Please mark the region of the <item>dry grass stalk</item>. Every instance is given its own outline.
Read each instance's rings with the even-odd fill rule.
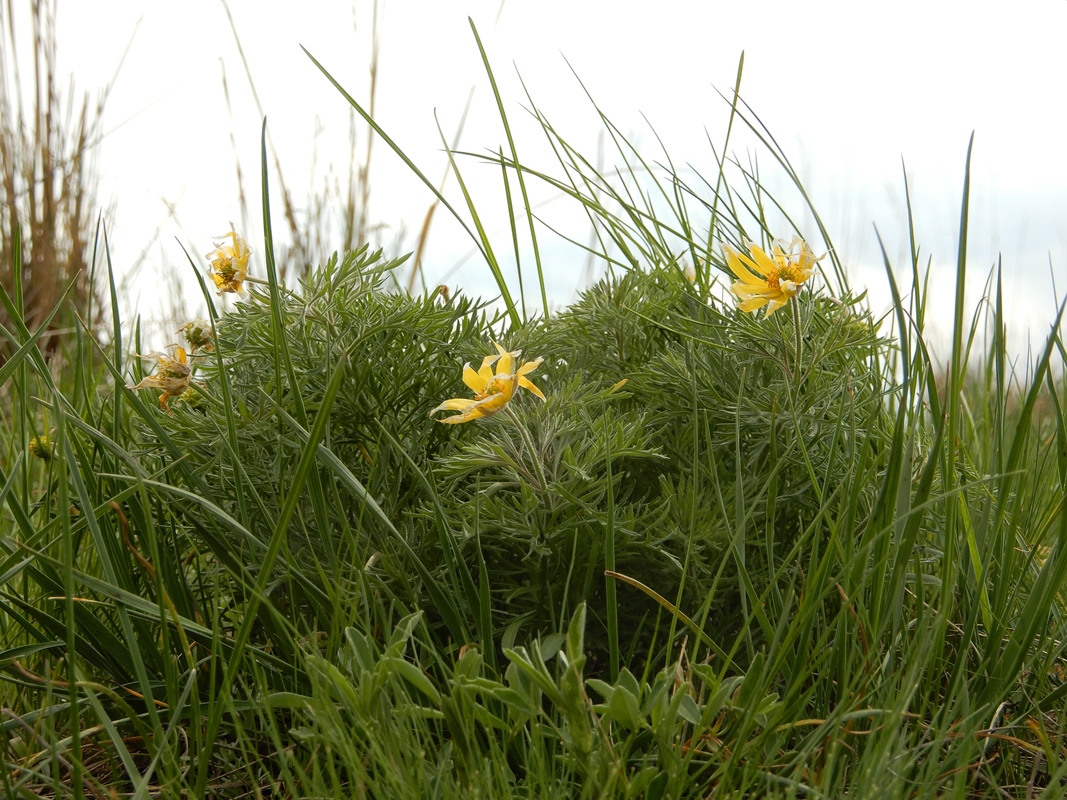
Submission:
[[[16,28],[14,1],[8,0],[0,10],[0,212],[0,281],[12,297],[15,284],[15,230],[21,230],[23,303],[25,322],[32,331],[48,316],[71,281],[76,281],[69,308],[82,314],[101,305],[91,303],[93,290],[88,272],[98,184],[95,147],[100,139],[107,88],[93,102],[86,92],[77,103],[73,82],[63,87],[57,81],[56,0],[30,0],[31,52],[21,65],[19,49],[28,39]],[[73,323],[71,314],[59,314],[52,322],[53,332],[42,341],[46,350],[53,353],[58,343],[54,333]],[[11,331],[11,322],[5,310],[0,309],[0,321]],[[11,344],[0,341],[0,363]],[[29,63],[33,78],[25,78],[20,69]]]

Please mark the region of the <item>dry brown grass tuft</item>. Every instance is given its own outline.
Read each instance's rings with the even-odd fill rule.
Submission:
[[[67,308],[53,319],[41,347],[47,352],[55,352],[60,332],[74,323],[73,312],[98,317],[89,273],[97,209],[96,145],[101,138],[106,89],[93,101],[86,92],[78,101],[73,82],[62,84],[56,78],[56,0],[29,0],[28,30],[18,27],[13,0],[0,5],[0,281],[10,296],[15,297],[15,265],[21,263],[24,320],[33,331],[46,319],[71,283],[76,283]],[[13,323],[6,310],[0,308],[0,321],[10,332]],[[10,349],[10,341],[0,341],[0,363]],[[16,230],[21,234],[21,258],[16,258]]]

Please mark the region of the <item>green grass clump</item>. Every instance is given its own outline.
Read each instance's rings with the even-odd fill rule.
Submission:
[[[84,357],[77,372],[53,373],[16,293],[2,293],[11,357],[0,368],[5,399],[0,534],[4,796],[439,797],[1057,797],[1066,775],[1065,627],[1067,432],[1059,323],[1025,375],[1010,368],[998,280],[986,319],[965,319],[967,191],[963,197],[954,340],[947,369],[931,360],[923,328],[929,301],[915,246],[907,295],[886,263],[896,305],[881,321],[851,291],[829,244],[825,270],[771,318],[737,310],[717,241],[770,240],[769,211],[789,204],[768,194],[758,174],[715,156],[716,179],[685,180],[672,168],[652,169],[611,125],[622,166],[606,177],[575,152],[533,107],[559,159],[558,171],[534,170],[520,161],[516,142],[494,160],[508,181],[547,182],[588,213],[607,275],[555,316],[532,316],[514,301],[473,199],[465,193],[470,231],[502,287],[500,304],[444,292],[417,298],[394,290],[401,264],[364,249],[331,258],[288,289],[277,282],[264,168],[265,281],[199,327],[211,335],[170,364],[169,414],[138,385],[145,346],[119,324],[106,344],[82,334],[64,343]],[[447,398],[472,398],[461,369],[495,353],[494,341],[539,366],[526,374],[546,398],[521,387],[505,408],[485,418],[449,426],[430,415]],[[749,125],[788,176],[796,175],[768,135],[734,103],[732,123]]]

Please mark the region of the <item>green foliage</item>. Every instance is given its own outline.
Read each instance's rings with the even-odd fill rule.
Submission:
[[[457,363],[484,350],[489,322],[478,305],[461,297],[448,303],[434,297],[419,299],[384,292],[382,286],[398,262],[383,262],[379,254],[363,250],[332,261],[310,274],[298,293],[283,293],[280,313],[295,385],[277,367],[275,325],[269,303],[261,295],[239,304],[217,327],[215,353],[202,356],[197,377],[206,396],[218,399],[222,370],[237,413],[233,416],[237,447],[230,447],[230,433],[212,405],[185,406],[163,422],[168,437],[179,437],[192,469],[222,497],[219,508],[242,519],[247,530],[269,530],[290,487],[292,455],[301,444],[292,430],[278,427],[279,407],[293,417],[318,414],[329,381],[340,370],[341,387],[331,411],[325,445],[365,487],[391,521],[404,526],[404,512],[421,497],[421,484],[407,470],[403,454],[417,454],[419,462],[435,454],[448,439],[427,413],[446,392],[455,391]],[[327,580],[352,579],[353,564],[360,566],[384,543],[376,528],[363,519],[365,510],[323,479],[323,502],[309,491],[303,497],[288,547]],[[255,494],[246,512],[241,512],[240,490]]]

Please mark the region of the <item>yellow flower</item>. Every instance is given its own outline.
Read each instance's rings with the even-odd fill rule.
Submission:
[[[812,275],[814,264],[825,256],[815,257],[810,248],[801,238],[795,235],[789,243],[780,239],[775,241],[770,257],[755,243],[745,242],[752,257],[744,255],[725,243],[721,244],[729,268],[739,279],[730,289],[740,299],[739,308],[743,311],[754,311],[767,305],[766,317],[783,306],[799,291],[800,285]]]
[[[518,387],[526,388],[544,401],[545,395],[526,376],[542,363],[542,358],[523,363],[515,369],[521,351],[510,352],[494,342],[499,353],[485,357],[479,370],[475,371],[468,362],[464,365],[463,382],[476,394],[474,399],[456,398],[447,400],[430,412],[430,417],[439,411],[458,411],[462,413],[437,420],[446,424],[457,424],[493,415],[505,407],[513,397]]]
[[[247,277],[248,261],[252,251],[245,240],[232,230],[215,239],[216,249],[207,255],[211,262],[210,276],[218,289],[218,295],[228,292],[240,294],[243,290],[243,284]],[[231,240],[231,244],[225,244],[227,237]]]
[[[51,460],[55,453],[55,446],[49,435],[41,434],[30,439],[28,443],[28,450],[31,457],[47,462]]]
[[[183,334],[186,341],[191,347],[190,352],[195,354],[198,350],[208,353],[214,352],[213,331],[209,322],[199,318],[184,324],[177,332]]]
[[[187,363],[186,351],[178,345],[175,349],[175,357],[171,357],[166,354],[157,352],[144,355],[140,357],[154,359],[158,362],[157,371],[130,388],[134,389],[151,388],[163,390],[160,396],[160,405],[169,414],[169,399],[173,397],[179,397],[189,388],[191,381],[191,369]]]

